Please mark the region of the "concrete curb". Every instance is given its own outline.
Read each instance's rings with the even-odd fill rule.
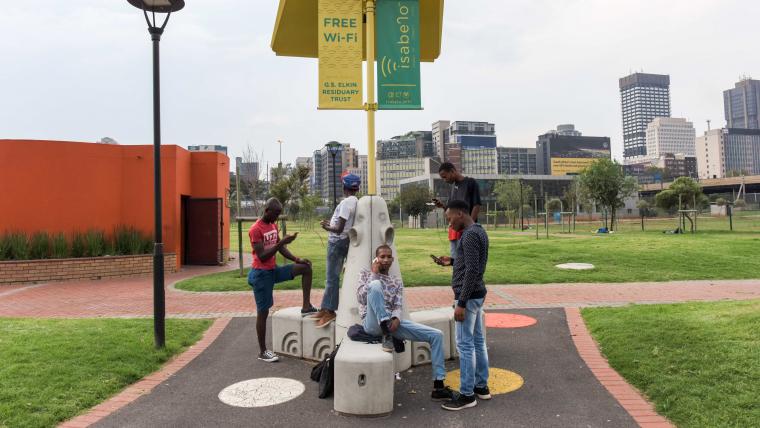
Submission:
[[[157,386],[190,363],[194,358],[200,354],[214,342],[230,321],[230,318],[220,318],[215,320],[211,327],[207,330],[199,341],[184,352],[166,363],[162,368],[126,388],[116,395],[92,408],[85,413],[60,424],[58,428],[83,428],[92,425],[136,400],[141,396],[149,393]]]
[[[642,428],[670,428],[675,427],[666,418],[658,414],[651,403],[647,401],[639,391],[631,385],[627,383],[623,377],[610,367],[587,328],[578,308],[565,308],[566,317],[571,336],[579,354],[597,379]]]

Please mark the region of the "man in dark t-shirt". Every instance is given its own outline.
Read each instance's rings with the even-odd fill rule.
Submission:
[[[437,199],[432,200],[438,208],[446,209],[449,202],[456,200],[460,200],[467,203],[470,211],[470,215],[475,222],[477,222],[481,205],[481,201],[479,187],[475,179],[462,175],[451,162],[443,162],[439,168],[439,176],[447,183],[451,184],[450,194],[446,204]],[[458,242],[461,237],[461,233],[449,228],[450,253],[453,258]]]

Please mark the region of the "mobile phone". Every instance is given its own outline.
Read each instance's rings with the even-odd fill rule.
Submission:
[[[435,206],[435,203],[431,202],[426,203],[427,206]]]
[[[441,260],[437,257],[431,254],[430,255],[430,256],[433,260],[435,263],[440,264],[441,262]]]

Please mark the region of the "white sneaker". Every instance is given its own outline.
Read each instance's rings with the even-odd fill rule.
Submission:
[[[264,352],[259,354],[258,359],[267,362],[275,362],[279,361],[279,357],[276,354],[269,350],[267,350]]]

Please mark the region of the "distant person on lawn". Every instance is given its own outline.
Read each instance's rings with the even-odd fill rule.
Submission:
[[[312,268],[309,260],[296,257],[288,250],[287,245],[293,242],[297,237],[298,233],[279,238],[279,231],[276,223],[282,211],[282,204],[275,198],[271,198],[266,203],[263,216],[253,224],[249,231],[249,236],[253,251],[253,266],[248,276],[248,283],[252,287],[257,309],[256,329],[260,352],[258,359],[267,362],[275,362],[279,360],[278,356],[266,348],[266,321],[269,314],[269,310],[273,305],[273,290],[276,283],[292,280],[297,276],[302,276],[303,302],[301,312],[302,316],[311,314],[317,311],[310,303],[310,294],[312,283]],[[295,263],[277,266],[275,257],[278,252],[284,257]]]
[[[361,178],[357,175],[345,172],[341,178],[345,198],[337,205],[330,220],[323,220],[320,224],[325,231],[329,232],[327,250],[325,290],[320,310],[317,314],[316,327],[321,328],[328,326],[336,317],[336,312],[339,302],[340,275],[346,258],[348,254],[349,242],[348,232],[353,225],[358,203],[357,194],[361,186]]]

